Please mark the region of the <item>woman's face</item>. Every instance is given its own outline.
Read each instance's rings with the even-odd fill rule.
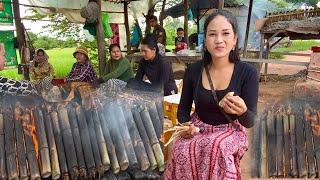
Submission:
[[[156,49],[151,49],[147,46],[149,45],[146,45],[142,44],[141,47],[141,52],[143,56],[144,59],[147,60],[153,60],[155,58],[156,54]]]
[[[117,60],[121,59],[122,55],[121,50],[120,51],[119,47],[115,46],[116,47],[113,47],[110,53],[111,53],[111,58],[115,60]]]
[[[46,59],[44,52],[40,51],[38,51],[37,55],[37,59],[42,61]]]
[[[4,69],[5,65],[5,51],[4,47],[0,44],[0,71]]]
[[[79,52],[76,53],[76,58],[77,62],[82,63],[84,63],[87,59],[86,55]]]
[[[233,30],[232,26],[228,20],[224,16],[218,15],[208,24],[205,40],[205,45],[207,49],[213,58],[219,59],[224,58],[228,58],[231,50],[235,47],[237,40],[237,36]]]

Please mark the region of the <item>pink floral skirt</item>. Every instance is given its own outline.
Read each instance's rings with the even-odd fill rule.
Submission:
[[[195,113],[194,113],[191,118],[194,125],[201,128],[201,133],[199,133],[190,139],[180,138],[175,142],[173,149],[168,160],[164,176],[164,180],[213,180],[236,179],[241,179],[240,166],[240,159],[244,154],[248,147],[248,142],[246,133],[244,127],[237,122],[240,126],[240,130],[236,130],[231,124],[226,124],[215,126],[203,123]]]

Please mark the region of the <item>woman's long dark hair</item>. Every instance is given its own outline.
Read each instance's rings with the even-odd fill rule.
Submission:
[[[207,30],[209,23],[213,20],[219,15],[225,17],[232,26],[233,31],[235,35],[238,35],[238,26],[236,18],[228,11],[224,10],[217,10],[217,11],[208,16],[204,24],[204,35],[206,39]],[[240,61],[238,46],[238,40],[235,47],[233,51],[232,49],[229,55],[229,61],[232,62]],[[203,55],[204,66],[210,64],[212,60],[212,56],[211,55],[206,48],[204,48]]]
[[[109,51],[110,56],[110,60],[108,64],[108,71],[109,73],[113,71],[114,69],[113,60],[111,56],[111,52],[114,47],[118,47],[120,50],[121,51],[120,45],[118,44],[111,44],[108,49]]]
[[[147,45],[149,49],[154,49],[156,50],[156,54],[160,53],[159,52],[159,49],[157,43],[157,39],[155,35],[151,34],[148,35],[144,38],[142,39],[141,44],[143,45]]]

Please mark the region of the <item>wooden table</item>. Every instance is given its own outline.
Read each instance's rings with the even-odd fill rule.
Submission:
[[[179,54],[171,52],[167,52],[163,57],[163,58],[168,60],[173,63],[183,63],[188,64],[196,62],[200,60],[202,60],[202,54],[200,53],[198,53],[194,50],[189,50],[189,53],[187,54]],[[126,56],[132,64],[136,62],[138,62],[142,59],[142,55],[139,51],[139,53],[136,53],[129,55]]]

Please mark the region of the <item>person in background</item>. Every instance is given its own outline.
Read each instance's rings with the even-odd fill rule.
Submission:
[[[76,59],[77,62],[74,63],[72,68],[68,76],[65,77],[64,82],[87,82],[92,83],[96,81],[97,79],[97,77],[92,65],[91,64],[88,56],[88,52],[86,48],[84,47],[78,47],[73,54],[73,55]]]
[[[240,166],[240,160],[248,148],[248,141],[245,128],[253,127],[257,109],[259,82],[257,70],[249,64],[240,61],[237,45],[238,41],[237,23],[236,19],[230,12],[223,10],[219,10],[208,16],[204,24],[205,40],[205,47],[203,60],[193,64],[188,67],[185,73],[182,92],[177,114],[178,121],[189,127],[174,144],[172,153],[169,157],[164,175],[164,180],[195,179],[207,180],[212,179],[241,179]],[[190,116],[193,101],[195,104],[195,112]]]
[[[177,87],[174,80],[172,67],[170,62],[164,59],[159,53],[159,49],[158,49],[156,37],[153,35],[148,35],[142,40],[141,45],[141,51],[143,55],[143,59],[140,61],[136,75],[135,79],[139,81],[143,81],[145,75],[150,82],[152,86],[156,89],[164,92],[164,96],[172,95],[177,93]]]
[[[111,44],[109,47],[109,52],[111,57],[109,61],[107,63],[106,69],[104,70],[103,75],[99,80],[99,83],[108,81],[110,79],[118,79],[126,82],[130,79],[134,77],[134,74],[130,63],[129,60],[122,56],[121,50],[119,45],[117,44]]]
[[[175,39],[175,51],[177,52],[186,48],[187,48],[187,44],[186,37],[184,37],[184,29],[182,28],[178,28],[177,31],[177,37]]]
[[[34,84],[24,80],[20,81],[9,79],[5,77],[1,77],[0,75],[0,96],[4,96],[8,95],[15,96],[22,96],[37,95],[38,93],[34,85]],[[5,65],[5,51],[4,46],[1,42],[0,44],[0,71],[2,71],[4,69]]]
[[[152,34],[156,36],[157,42],[161,44],[165,47],[166,45],[166,33],[164,28],[158,24],[158,20],[156,16],[152,15],[153,16],[149,16],[147,20],[150,25],[150,26],[154,28]]]
[[[48,62],[49,57],[43,49],[38,49],[36,52],[36,54],[32,63],[31,64],[29,69],[30,81],[36,84],[40,84],[45,77],[48,77],[53,78],[54,76],[54,69],[52,65]]]

